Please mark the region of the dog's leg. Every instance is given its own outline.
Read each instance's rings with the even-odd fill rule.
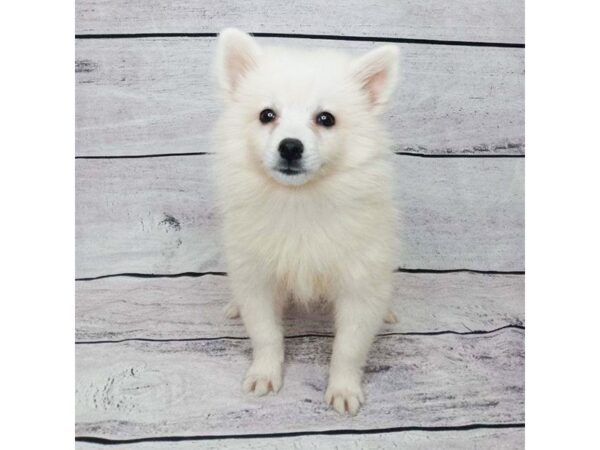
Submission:
[[[349,413],[354,416],[364,401],[364,396],[361,386],[362,368],[366,361],[368,351],[374,338],[382,323],[387,310],[387,306],[384,301],[372,301],[372,293],[361,295],[357,292],[340,298],[336,303],[336,334],[334,339],[330,370],[329,382],[325,397],[325,401],[341,414]]]
[[[244,300],[239,302],[241,316],[251,340],[253,349],[253,361],[245,376],[243,383],[243,390],[247,393],[253,393],[258,396],[264,395],[271,391],[277,393],[282,385],[282,368],[284,356],[283,330],[281,325],[282,305],[274,293],[267,288],[244,293]]]

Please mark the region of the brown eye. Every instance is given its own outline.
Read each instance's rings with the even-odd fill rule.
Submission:
[[[328,128],[333,126],[335,123],[335,118],[331,113],[324,111],[318,114],[315,119],[317,124]]]
[[[273,110],[269,109],[264,109],[260,114],[259,116],[259,120],[264,124],[270,123],[276,119],[276,114]]]

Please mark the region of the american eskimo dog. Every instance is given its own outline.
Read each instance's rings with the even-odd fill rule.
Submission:
[[[224,110],[216,132],[216,176],[224,221],[223,234],[233,299],[225,312],[231,317],[241,315],[253,346],[253,361],[243,380],[243,390],[258,395],[279,391],[283,381],[284,342],[281,317],[286,303],[329,302],[334,312],[335,330],[328,386],[324,400],[340,413],[355,414],[365,399],[361,385],[362,370],[370,346],[383,320],[394,321],[396,316],[389,309],[394,248],[394,210],[392,202],[391,153],[387,136],[379,120],[395,88],[399,59],[397,47],[390,45],[381,46],[359,57],[332,50],[308,50],[261,46],[251,36],[235,29],[226,29],[218,36],[217,75],[224,96]]]

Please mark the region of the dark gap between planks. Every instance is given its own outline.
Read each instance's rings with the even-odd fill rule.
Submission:
[[[476,41],[440,40],[391,37],[363,36],[351,36],[308,34],[272,33],[257,32],[259,33],[249,33],[255,37],[280,38],[314,39],[327,40],[357,41],[386,42],[416,44],[457,46],[489,47],[506,48],[525,48],[525,43],[484,42]],[[76,34],[75,39],[126,39],[149,38],[157,38],[190,37],[194,38],[217,37],[219,33],[117,33],[113,34]]]
[[[470,153],[429,154],[397,151],[394,155],[430,158],[524,158],[525,154],[492,154]],[[92,160],[97,159],[134,159],[147,158],[170,157],[195,156],[214,155],[214,152],[188,152],[186,153],[168,153],[154,154],[132,155],[101,155],[79,156],[75,156],[75,159],[88,159]]]
[[[101,275],[92,277],[85,277],[75,278],[75,281],[91,281],[108,278],[119,277],[150,278],[175,278],[188,277],[197,278],[205,276],[227,276],[227,272],[213,271],[206,272],[186,272],[171,274],[141,273],[121,273]],[[525,271],[507,271],[485,270],[468,269],[464,268],[460,269],[421,269],[399,268],[394,271],[394,273],[439,274],[454,273],[469,273],[485,275],[525,275]]]
[[[376,429],[350,429],[307,431],[272,433],[224,435],[170,436],[151,437],[128,439],[112,439],[89,436],[79,436],[74,439],[77,441],[107,445],[132,444],[146,442],[166,442],[189,441],[233,439],[250,439],[273,438],[291,437],[315,435],[344,435],[377,434],[413,431],[441,432],[444,431],[467,431],[477,429],[495,429],[518,428],[525,428],[525,423],[519,422],[515,423],[498,423],[484,424],[480,423],[452,426],[410,426]]]
[[[158,342],[162,343],[171,342],[196,342],[226,340],[249,340],[248,336],[217,336],[219,337],[195,338],[127,338],[112,340],[76,341],[75,345],[111,344],[122,343],[131,341],[144,342]],[[491,334],[508,329],[525,330],[525,326],[517,324],[510,324],[491,330],[476,330],[464,331],[446,330],[426,332],[392,332],[377,334],[375,338],[402,336],[422,336],[457,335],[465,336],[472,335],[482,335]],[[318,333],[284,336],[284,339],[324,338],[333,338],[334,334]]]

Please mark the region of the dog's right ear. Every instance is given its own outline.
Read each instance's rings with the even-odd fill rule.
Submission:
[[[248,34],[234,28],[228,28],[219,33],[217,56],[218,79],[221,86],[230,97],[234,94],[241,79],[251,70],[255,67],[261,50],[255,40]]]

